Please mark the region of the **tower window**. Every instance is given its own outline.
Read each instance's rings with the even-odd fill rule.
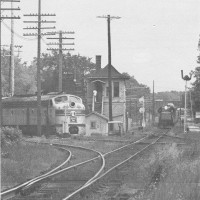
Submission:
[[[119,97],[119,82],[114,82],[114,97]]]
[[[108,98],[109,94],[109,87],[106,87],[106,95]]]

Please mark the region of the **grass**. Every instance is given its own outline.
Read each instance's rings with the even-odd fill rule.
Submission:
[[[153,177],[158,166],[162,167],[161,175],[160,173],[161,178],[159,182],[153,189],[154,190],[149,190],[149,182],[144,193],[140,197],[139,199],[160,200],[200,200],[200,143],[195,143],[190,145],[182,148],[178,148],[175,143],[171,145],[167,145],[161,149],[157,149],[156,153],[152,155],[149,159],[149,163],[145,168],[147,174],[148,172],[148,177]]]
[[[46,145],[33,144],[29,144],[24,142],[18,142],[10,144],[3,148],[6,153],[6,157],[2,157],[1,160],[1,190],[8,188],[23,182],[34,177],[38,175],[43,171],[45,171],[51,168],[51,166],[65,159],[66,155],[65,153]]]

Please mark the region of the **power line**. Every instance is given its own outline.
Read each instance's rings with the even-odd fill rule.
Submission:
[[[71,48],[63,48],[63,45],[74,45],[74,43],[63,43],[63,40],[66,39],[74,40],[74,38],[70,37],[63,37],[63,34],[74,34],[74,32],[60,31],[56,32],[53,33],[55,34],[59,34],[59,36],[57,39],[56,37],[48,38],[46,39],[54,39],[58,40],[58,43],[54,42],[56,43],[48,43],[48,45],[56,45],[59,47],[57,48],[49,48],[46,50],[58,50],[59,52],[59,79],[58,77],[59,83],[58,82],[59,88],[59,92],[62,92],[63,88],[62,84],[63,76],[62,67],[63,69],[62,65],[62,61],[63,57],[62,52],[65,51],[72,51],[75,49]]]
[[[36,14],[26,14],[23,16],[30,17],[37,17],[37,20],[33,21],[24,21],[24,23],[33,23],[37,24],[37,27],[28,27],[24,28],[27,30],[28,29],[32,30],[35,29],[37,30],[37,34],[32,33],[22,34],[25,36],[37,36],[37,42],[38,46],[37,51],[37,133],[39,137],[41,134],[41,76],[40,72],[41,68],[41,41],[42,35],[49,35],[46,33],[41,33],[41,30],[48,29],[50,28],[46,27],[42,27],[42,24],[45,23],[55,23],[55,21],[52,21],[42,20],[42,17],[48,17],[55,16],[55,14],[42,14],[41,11],[41,0],[38,0],[38,13]]]
[[[108,74],[109,90],[109,121],[112,121],[112,82],[111,67],[112,67],[111,62],[111,38],[110,23],[111,19],[120,19],[120,17],[116,16],[105,15],[101,16],[97,16],[97,18],[103,18],[107,19],[108,31]],[[110,124],[110,129],[112,132],[112,128],[113,130],[112,124]]]
[[[19,57],[19,53],[23,51],[20,51],[20,49],[24,46],[20,45],[14,45],[14,48],[17,48],[17,51],[14,51],[18,53],[17,57]],[[10,47],[10,45],[1,45],[1,47],[5,47]],[[3,54],[3,58],[4,57],[9,56],[11,56],[11,54],[5,55]],[[5,49],[3,48],[3,53],[4,53],[5,50],[10,51],[10,49],[8,50],[9,49]]]
[[[31,39],[29,38],[24,37],[18,34],[17,32],[13,31],[14,34],[18,37],[24,40],[29,41],[37,40],[37,37]],[[10,27],[4,22],[2,22],[5,27],[9,30],[11,31],[11,27]]]
[[[11,19],[11,23],[11,25],[13,21],[12,20],[15,19],[20,19],[20,17],[18,16],[14,16],[13,13],[14,10],[20,10],[20,9],[18,6],[17,8],[13,7],[13,3],[16,2],[21,2],[18,0],[1,0],[0,5],[0,47],[1,45],[1,22],[5,19]],[[11,52],[11,81],[11,83],[12,81],[10,91],[12,96],[14,93],[14,68],[13,55],[11,50]],[[0,51],[0,127],[2,124],[2,91],[1,74],[1,49]],[[11,2],[11,8],[2,8],[2,6],[1,2]],[[11,16],[7,16],[2,15],[2,11],[11,11]],[[13,40],[11,37],[11,45],[13,48]],[[11,36],[12,34],[12,24],[11,26]]]

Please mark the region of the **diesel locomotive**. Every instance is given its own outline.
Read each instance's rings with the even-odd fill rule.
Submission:
[[[173,105],[169,104],[165,105],[167,106],[163,106],[158,109],[159,120],[158,121],[158,127],[161,128],[170,128],[174,126],[178,119],[178,118],[177,114],[176,109]]]
[[[42,134],[52,134],[56,133],[59,134],[66,133],[75,134],[84,133],[85,129],[85,107],[80,97],[74,95],[61,93],[62,94],[54,93],[49,93],[49,94],[41,96],[41,118]],[[37,96],[16,96],[4,98],[2,101],[2,125],[5,126],[20,127],[18,128],[22,130],[23,134],[36,135],[37,133]]]

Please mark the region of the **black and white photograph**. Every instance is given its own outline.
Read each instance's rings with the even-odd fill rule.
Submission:
[[[5,200],[200,200],[200,4],[199,0],[59,0],[0,0],[0,133],[1,137],[0,150],[0,168],[1,186],[0,199]]]

